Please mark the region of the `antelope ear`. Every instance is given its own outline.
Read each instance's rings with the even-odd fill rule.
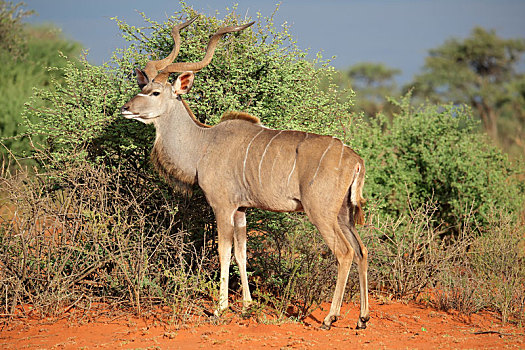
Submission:
[[[188,93],[191,88],[193,84],[194,78],[194,73],[190,71],[186,72],[184,72],[178,76],[176,80],[173,84],[173,87],[174,91],[177,95],[184,94]]]
[[[146,73],[139,69],[135,69],[137,80],[138,85],[140,88],[141,89],[149,83],[149,79],[146,74]]]

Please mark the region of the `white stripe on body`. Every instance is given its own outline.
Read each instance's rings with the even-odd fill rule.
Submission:
[[[294,171],[296,166],[297,156],[296,156],[294,160],[293,166],[291,171],[288,177],[287,184],[287,188],[289,185],[289,183],[292,175]]]
[[[342,160],[345,148],[345,144],[341,141],[342,147],[340,157],[337,168],[335,169],[338,170],[339,170],[341,165]]]
[[[261,129],[252,139],[249,143],[247,147],[245,156],[243,164],[243,181],[245,185],[246,187],[247,185],[245,173],[246,163],[249,151],[250,148],[253,142],[265,129]]]
[[[290,186],[289,185],[290,180],[293,173],[295,169],[297,160],[297,150],[295,156],[295,157],[292,169],[289,175],[287,180],[287,184],[286,187]],[[307,137],[308,139],[309,134],[307,133],[305,133],[305,137],[303,141],[301,143],[305,141],[306,141]]]
[[[261,158],[258,169],[258,173],[259,181],[260,185],[262,185],[261,174],[261,169],[264,158],[269,147],[273,140],[283,132],[283,130],[282,130],[273,137],[270,140],[266,146]]]
[[[333,143],[334,139],[335,138],[332,138],[330,143],[326,149],[323,153],[319,161],[319,163],[315,173],[311,181],[310,180],[310,184],[312,184],[316,177],[320,168],[322,161],[328,151],[331,147]]]

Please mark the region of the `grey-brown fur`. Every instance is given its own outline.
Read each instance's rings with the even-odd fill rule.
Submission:
[[[243,301],[246,308],[252,301],[249,290],[246,269],[246,208],[258,208],[281,212],[304,211],[336,256],[338,263],[338,277],[330,310],[321,327],[328,330],[339,315],[350,267],[354,258],[357,262],[360,284],[361,306],[358,328],[365,328],[369,318],[367,276],[367,252],[354,225],[362,222],[362,191],[365,174],[364,162],[355,152],[336,138],[298,131],[269,129],[258,123],[258,119],[243,113],[229,114],[217,125],[210,127],[197,121],[180,96],[191,89],[194,77],[193,72],[183,72],[172,85],[162,81],[151,81],[142,71],[137,71],[139,85],[143,87],[141,92],[122,107],[122,114],[128,118],[155,124],[156,137],[152,158],[161,174],[189,188],[194,182],[201,187],[216,216],[221,274],[218,314],[228,306],[228,281],[232,244],[239,269],[243,290]]]

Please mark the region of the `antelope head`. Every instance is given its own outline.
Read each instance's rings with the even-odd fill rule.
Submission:
[[[172,102],[180,99],[180,95],[187,93],[192,88],[194,77],[194,73],[202,69],[210,63],[212,59],[217,45],[221,37],[228,33],[237,32],[245,29],[253,24],[253,22],[240,26],[232,26],[221,28],[211,37],[207,47],[205,57],[199,62],[182,62],[172,63],[177,56],[180,49],[180,30],[194,22],[197,17],[173,27],[171,34],[174,41],[174,45],[170,54],[165,58],[160,60],[147,62],[146,66],[144,70],[136,69],[137,82],[142,91],[134,97],[122,107],[121,111],[123,116],[129,119],[135,119],[147,124],[152,123],[154,119],[166,114],[172,106]],[[169,75],[176,72],[181,73],[172,84],[168,82]]]

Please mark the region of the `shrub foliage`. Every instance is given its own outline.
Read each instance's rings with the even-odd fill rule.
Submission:
[[[496,210],[508,211],[514,214],[516,219],[524,214],[525,186],[523,179],[523,167],[510,162],[506,154],[493,145],[486,136],[476,131],[478,122],[473,119],[469,109],[463,106],[445,105],[424,105],[416,107],[410,104],[410,94],[397,101],[390,101],[399,107],[400,111],[391,119],[380,115],[365,127],[359,125],[353,130],[351,143],[366,161],[367,171],[366,195],[374,200],[374,204],[385,215],[395,218],[409,210],[409,206],[419,207],[428,202],[436,202],[437,206],[435,217],[437,223],[445,222],[454,232],[458,232],[464,219],[462,215],[472,209],[477,221],[482,224],[487,223],[487,218]]]

